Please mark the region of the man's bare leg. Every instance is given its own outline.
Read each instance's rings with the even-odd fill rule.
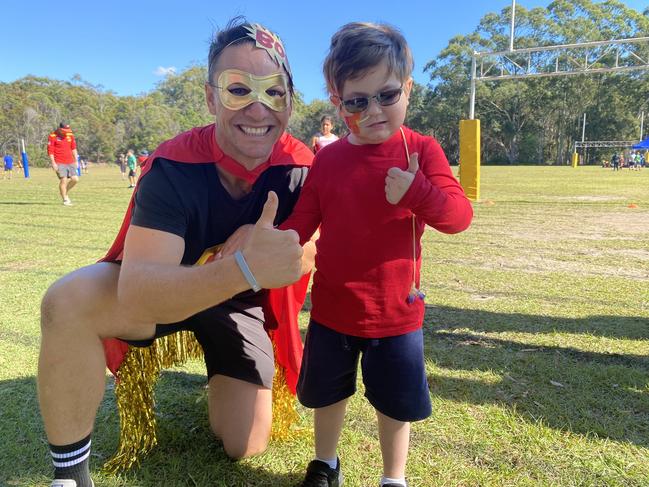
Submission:
[[[59,179],[59,191],[61,196],[63,200],[67,200],[67,184],[69,180],[69,178],[64,177]]]
[[[105,389],[105,361],[101,338],[118,336],[126,338],[143,339],[153,334],[155,325],[128,324],[121,316],[117,300],[117,285],[119,265],[100,263],[80,269],[64,277],[52,285],[43,298],[41,309],[41,327],[42,331],[38,378],[39,400],[46,433],[50,443],[63,445],[72,443],[88,435],[93,427],[95,416]]]
[[[228,456],[234,459],[242,458],[262,453],[267,447],[270,435],[272,419],[272,393],[270,389],[237,379],[220,375],[213,375],[209,382],[209,415],[211,427],[216,436],[223,441],[224,448]]]
[[[66,195],[78,182],[78,176],[72,176],[72,177],[68,179],[68,182],[66,188]]]

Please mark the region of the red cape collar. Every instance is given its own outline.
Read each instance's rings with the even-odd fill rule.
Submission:
[[[313,156],[310,150],[296,139],[285,133],[280,137],[267,161],[251,170],[248,169],[222,151],[216,140],[214,123],[203,127],[198,127],[183,133],[161,144],[147,160],[142,169],[142,176],[146,173],[157,157],[183,163],[214,163],[231,174],[252,184],[269,166],[283,165],[310,166]]]
[[[141,168],[141,177],[147,173],[157,158],[163,158],[182,163],[214,163],[219,165],[228,172],[253,184],[259,176],[267,167],[281,165],[310,166],[314,156],[305,144],[285,132],[276,143],[267,161],[251,171],[248,170],[229,156],[225,155],[216,142],[215,133],[215,124],[202,127],[198,127],[183,133],[163,143],[150,155]],[[118,235],[107,253],[101,261],[110,261],[121,260],[124,240],[129,225],[134,202],[134,192],[128,207]]]

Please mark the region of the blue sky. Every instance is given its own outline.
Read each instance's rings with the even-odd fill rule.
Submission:
[[[350,21],[386,21],[401,29],[412,48],[416,63],[414,77],[417,82],[426,83],[429,79],[422,71],[423,66],[443,49],[452,36],[471,32],[484,14],[500,10],[511,5],[511,0],[456,0],[451,2],[427,0],[357,1],[322,3],[305,0],[299,2],[194,0],[124,1],[101,2],[70,0],[63,2],[27,0],[6,2],[2,9],[3,22],[0,46],[0,81],[9,82],[30,74],[69,81],[76,73],[89,82],[121,95],[135,95],[152,90],[168,70],[174,69],[178,72],[194,64],[205,64],[211,31],[225,25],[233,15],[242,14],[252,21],[262,23],[278,33],[283,39],[294,74],[296,85],[308,102],[315,98],[325,98],[321,67],[331,35],[342,25]],[[551,0],[518,0],[516,4],[528,8],[548,5]],[[640,11],[649,6],[649,0],[626,0],[627,5]]]

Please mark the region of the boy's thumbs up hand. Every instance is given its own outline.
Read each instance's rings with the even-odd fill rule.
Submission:
[[[291,230],[282,231],[274,228],[274,220],[277,213],[279,202],[276,193],[270,191],[262,213],[253,228],[242,252],[252,273],[261,287],[267,289],[280,287],[291,284],[301,278],[301,259],[303,250],[299,243],[299,236],[295,231]]]
[[[387,201],[392,204],[397,204],[410,187],[419,168],[418,159],[418,153],[413,153],[409,158],[407,171],[405,171],[397,167],[393,167],[388,170],[385,182],[385,191]]]
[[[407,171],[412,174],[414,175],[419,170],[418,157],[418,153],[413,153],[409,158],[408,170]]]

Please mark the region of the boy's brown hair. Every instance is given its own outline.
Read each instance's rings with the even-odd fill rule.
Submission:
[[[400,81],[405,82],[410,76],[414,68],[414,63],[411,51],[404,37],[397,28],[386,24],[378,24],[362,22],[354,22],[343,25],[332,37],[329,52],[324,62],[323,71],[329,92],[340,97],[345,81],[363,76],[367,71],[383,62],[387,62],[389,72],[395,74]]]

